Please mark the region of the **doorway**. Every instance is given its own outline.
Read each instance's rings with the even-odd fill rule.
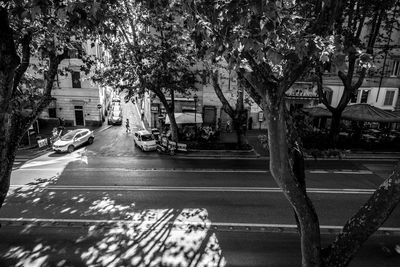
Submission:
[[[75,114],[75,122],[76,126],[84,126],[84,119],[83,110],[83,106],[74,106]]]

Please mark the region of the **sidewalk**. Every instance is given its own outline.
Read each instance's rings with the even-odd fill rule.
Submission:
[[[266,130],[253,129],[255,130],[248,130],[246,134],[247,140],[249,144],[253,147],[253,151],[241,151],[219,150],[220,151],[212,150],[193,150],[184,155],[188,157],[209,157],[213,158],[217,157],[234,158],[262,158],[269,159],[269,153],[263,146],[259,138],[261,136],[266,134]],[[400,152],[376,151],[360,151],[362,150],[354,151],[348,150],[343,156],[342,160],[359,160],[359,159],[375,161],[376,160],[382,160],[395,161],[400,160]],[[235,132],[221,132],[220,139],[216,142],[231,143],[235,143],[237,139]],[[317,158],[317,160],[331,160],[338,159],[338,157],[333,157],[329,158]],[[316,160],[312,157],[307,155],[306,160]]]

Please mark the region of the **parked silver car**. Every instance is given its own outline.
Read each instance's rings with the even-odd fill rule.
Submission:
[[[77,129],[75,130],[69,131],[53,144],[53,150],[56,152],[67,152],[71,153],[72,152],[78,147],[86,143],[91,144],[93,143],[94,139],[94,132],[88,129]]]

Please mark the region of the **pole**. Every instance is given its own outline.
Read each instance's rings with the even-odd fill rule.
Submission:
[[[197,98],[194,98],[195,106],[195,137],[197,140]]]
[[[31,146],[30,133],[30,132],[29,128],[27,132],[28,138],[28,142],[30,148]]]
[[[102,116],[101,107],[99,110],[99,126],[102,126]]]

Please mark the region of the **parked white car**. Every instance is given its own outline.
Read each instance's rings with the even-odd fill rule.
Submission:
[[[56,152],[67,152],[71,153],[72,152],[78,147],[86,143],[91,144],[93,143],[94,139],[94,132],[88,129],[77,129],[75,130],[69,131],[68,133],[64,135],[58,140],[53,144],[53,150]]]
[[[134,133],[134,138],[135,146],[139,147],[142,151],[152,151],[157,149],[157,146],[156,141],[154,137],[149,131],[145,130],[141,130]]]
[[[110,113],[108,120],[108,125],[114,125],[119,124],[117,125],[122,125],[122,110],[120,106],[116,106],[114,105]]]

